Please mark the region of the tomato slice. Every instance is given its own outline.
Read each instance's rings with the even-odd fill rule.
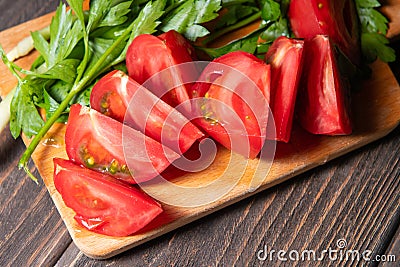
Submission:
[[[71,106],[65,137],[66,151],[70,159],[89,168],[104,172],[130,183],[142,182],[155,177],[168,167],[170,163],[179,157],[179,155],[167,147],[137,131],[115,120],[100,113],[95,110],[77,104]]]
[[[128,125],[138,130],[180,154],[185,153],[192,145],[197,140],[204,136],[202,132],[184,116],[179,112],[161,100],[148,90],[121,71],[116,70],[109,73],[99,80],[92,89],[90,101],[91,107],[102,113]]]
[[[275,140],[286,142],[289,142],[291,133],[297,93],[302,71],[302,61],[304,42],[305,41],[288,38],[283,36],[275,40],[269,49],[266,55],[266,62],[270,64],[271,68],[271,74],[272,78],[271,85],[271,108],[274,119],[276,131]]]
[[[57,190],[61,195],[65,203],[69,208],[73,209],[76,214],[74,218],[80,225],[91,231],[111,236],[127,236],[136,232],[141,229],[159,215],[162,211],[161,205],[138,189],[121,182],[106,174],[99,173],[75,164],[70,161],[58,158],[54,158],[54,183]]]
[[[194,48],[191,44],[186,38],[176,31],[175,30],[171,30],[159,35],[158,38],[159,38],[165,42],[167,47],[169,47],[171,51],[178,51],[183,48],[185,48],[190,57],[191,60],[196,60],[197,56]],[[176,55],[175,55],[178,59],[179,62],[188,62],[188,58],[186,53],[180,53]]]
[[[213,60],[204,70],[200,77],[199,82],[193,86],[193,97],[201,99],[195,107],[195,112],[198,118],[194,121],[217,141],[227,148],[248,158],[255,158],[259,153],[265,141],[269,110],[268,106],[270,95],[270,66],[250,53],[240,52],[232,52]]]
[[[348,108],[348,84],[341,78],[335,56],[334,47],[327,36],[318,35],[312,39],[305,42],[305,58],[307,58],[307,62],[304,66],[303,74],[301,84],[298,95],[297,112],[301,125],[309,132],[315,134],[322,134],[333,135],[350,134],[352,131]]]
[[[191,84],[185,84],[185,81],[190,81],[195,70],[189,69],[185,70],[181,69],[178,70],[169,68],[183,63],[192,62],[193,50],[188,42],[180,34],[175,31],[170,31],[159,36],[155,36],[148,34],[143,34],[136,37],[132,42],[127,51],[126,62],[129,76],[142,85],[146,81],[145,87],[147,88],[170,105],[174,107],[180,104],[186,104],[184,109],[190,112],[189,98],[188,91],[190,91]],[[162,75],[159,75],[148,81],[147,80],[154,75],[162,72]]]
[[[326,0],[292,0],[289,6],[288,15],[292,30],[296,37],[309,39],[314,37],[316,35],[328,35],[334,43],[338,45],[342,51],[353,63],[358,65],[360,62],[360,48],[358,22],[358,17],[353,0],[334,1]]]

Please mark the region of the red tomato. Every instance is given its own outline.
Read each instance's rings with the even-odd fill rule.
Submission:
[[[180,157],[175,152],[168,148],[163,146],[158,142],[127,126],[92,109],[75,104],[71,106],[65,137],[66,150],[70,159],[89,168],[104,172],[130,183],[134,183],[148,180],[155,177],[171,164],[169,163]]]
[[[86,168],[77,165],[70,161],[58,158],[54,158],[54,183],[57,190],[61,195],[66,205],[76,212],[74,219],[81,225],[91,231],[111,236],[126,236],[134,233],[141,229],[162,212],[161,205],[137,189],[121,182],[108,175],[96,172]]]
[[[325,134],[329,135],[350,134],[352,130],[349,115],[347,102],[348,97],[346,93],[348,89],[346,81],[340,75],[334,53],[334,47],[327,36],[318,35],[305,43],[305,57],[307,61],[304,68],[301,84],[298,94],[297,112],[301,125],[309,132],[315,134]]]
[[[187,62],[192,62],[193,49],[188,42],[178,33],[174,31],[170,31],[157,37],[149,34],[142,34],[135,38],[129,47],[126,56],[126,62],[129,76],[141,84],[146,83],[146,87],[171,106],[175,107],[180,104],[189,102],[188,90],[190,91],[190,84],[183,85],[186,81],[190,81],[193,74],[194,69],[190,69],[186,70],[182,69],[178,70],[169,68]],[[146,82],[150,77],[164,70],[162,74]],[[190,112],[190,105],[186,105],[185,109]]]
[[[102,113],[145,133],[148,136],[168,147],[181,154],[187,151],[197,139],[203,138],[203,133],[179,112],[161,100],[148,90],[140,85],[127,75],[120,71],[112,71],[99,80],[92,89],[90,101],[92,107]]]
[[[270,91],[270,67],[261,60],[251,54],[243,52],[232,52],[216,59],[206,67],[200,77],[200,81],[193,86],[193,96],[196,98],[203,98],[195,108],[198,118],[194,121],[207,132],[213,138],[224,146],[248,158],[255,158],[260,151],[265,141],[269,110],[268,107]]]
[[[289,6],[288,15],[292,30],[296,37],[309,39],[314,37],[316,35],[328,35],[336,45],[337,44],[347,57],[355,64],[360,64],[360,50],[358,22],[358,17],[353,0],[342,0],[338,1],[322,0],[292,0]]]
[[[190,56],[191,60],[196,60],[197,56],[194,48],[188,40],[175,30],[171,30],[169,31],[159,35],[158,38],[162,39],[171,50],[172,51],[178,51],[183,48],[185,48]],[[183,62],[187,62],[188,59],[186,53],[181,53],[177,55],[174,56],[180,57],[179,61]]]
[[[292,39],[282,36],[275,40],[269,49],[266,55],[266,62],[270,64],[271,68],[271,74],[272,78],[271,85],[271,108],[274,119],[276,132],[275,140],[288,142],[290,138],[297,93],[302,71],[302,60],[304,41]]]

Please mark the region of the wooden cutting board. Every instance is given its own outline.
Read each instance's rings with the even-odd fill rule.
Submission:
[[[400,88],[388,65],[378,61],[372,65],[373,75],[369,80],[362,82],[362,89],[353,95],[353,110],[355,126],[355,132],[349,136],[331,137],[310,135],[297,126],[293,130],[291,142],[287,144],[277,143],[275,157],[271,166],[266,162],[258,160],[245,160],[240,157],[232,157],[227,149],[219,148],[215,160],[206,170],[195,173],[182,173],[170,181],[180,185],[194,186],[202,186],[221,176],[229,163],[233,163],[231,168],[225,173],[228,178],[227,182],[238,181],[227,194],[217,200],[204,205],[191,208],[186,208],[163,204],[164,212],[148,226],[137,234],[127,237],[116,238],[93,233],[78,226],[73,218],[74,212],[65,206],[61,197],[54,187],[53,178],[53,166],[52,159],[56,157],[67,158],[64,147],[65,124],[55,124],[33,154],[33,159],[53,200],[75,243],[86,255],[93,258],[104,259],[120,253],[218,210],[277,184],[294,177],[308,170],[365,145],[386,135],[400,123]],[[0,33],[0,42],[7,52],[32,30],[44,28],[50,21],[52,13],[7,30]],[[4,65],[0,64],[1,79],[0,84],[1,95],[5,95],[15,86],[16,82]],[[34,52],[19,60],[17,64],[28,69],[38,53]],[[391,24],[390,36],[396,36],[400,31],[396,24]],[[388,16],[399,13],[387,8]],[[153,183],[152,188],[162,192],[162,188]],[[23,139],[27,144],[29,140]]]

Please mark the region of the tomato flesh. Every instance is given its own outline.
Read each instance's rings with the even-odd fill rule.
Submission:
[[[80,225],[94,232],[111,236],[127,236],[136,232],[141,229],[150,222],[162,212],[161,205],[136,188],[127,185],[106,174],[99,173],[75,164],[71,161],[58,158],[54,158],[54,183],[57,190],[61,195],[66,206],[74,210],[76,214],[74,218]]]
[[[186,104],[183,109],[190,112],[189,98],[188,91],[190,91],[191,84],[184,81],[190,81],[194,70],[190,69],[186,70],[181,69],[179,70],[169,68],[186,62],[192,62],[193,50],[188,42],[178,33],[174,31],[170,31],[159,36],[155,36],[148,34],[143,34],[136,37],[132,42],[127,51],[126,62],[129,76],[141,84],[146,82],[145,87],[152,91],[156,95],[170,105],[174,107],[180,104]],[[161,72],[162,73],[149,80],[152,76]]]
[[[203,129],[213,138],[227,148],[248,158],[255,158],[259,153],[265,141],[269,110],[268,106],[270,95],[270,66],[266,64],[251,54],[243,52],[233,52],[227,54],[212,61],[204,70],[200,77],[200,81],[194,85],[192,94],[194,99],[198,98],[202,99],[194,108],[198,118],[194,122]]]
[[[291,133],[298,87],[301,78],[304,41],[300,40],[292,39],[282,36],[275,40],[269,49],[266,55],[266,61],[271,67],[271,74],[272,78],[271,83],[271,108],[274,119],[276,132],[275,139],[278,141],[289,142]]]
[[[134,183],[148,180],[155,177],[168,167],[172,161],[180,157],[178,154],[158,142],[127,126],[94,110],[77,104],[73,104],[71,108],[66,130],[65,140],[67,156],[75,162],[89,168],[104,172],[130,183]],[[125,155],[130,155],[127,161]]]
[[[178,54],[173,56],[178,57],[177,61],[182,62],[186,62],[190,59],[186,56],[189,55],[191,60],[196,60],[197,56],[194,48],[188,40],[175,30],[171,30],[159,35],[158,38],[159,38],[165,42],[167,47],[169,47],[171,51],[178,51],[183,48],[186,49],[187,53],[178,53]]]
[[[338,45],[344,54],[355,64],[359,64],[361,55],[360,51],[358,23],[358,18],[353,0],[334,1],[326,0],[292,0],[289,6],[288,15],[292,30],[296,37],[310,39],[317,35],[328,35],[334,43]]]
[[[98,111],[130,126],[138,130],[180,154],[185,153],[192,145],[197,140],[204,136],[202,132],[184,116],[179,112],[161,100],[148,90],[121,71],[116,70],[109,73],[99,80],[92,89],[90,101],[91,107]]]
[[[301,125],[309,132],[315,134],[322,134],[333,135],[350,134],[352,131],[348,108],[348,94],[347,96],[348,84],[340,75],[337,64],[333,45],[327,36],[318,35],[312,39],[305,42],[305,58],[307,58],[307,64],[305,64],[301,83],[299,90],[297,112]]]

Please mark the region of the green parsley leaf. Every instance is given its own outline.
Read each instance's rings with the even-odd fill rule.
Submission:
[[[389,43],[387,38],[381,34],[375,33],[364,33],[361,35],[362,51],[364,57],[367,62],[373,62],[378,58],[385,62],[390,62],[395,61],[396,57],[394,49],[386,45]]]
[[[129,45],[132,40],[136,37],[141,34],[151,34],[155,32],[157,28],[161,23],[160,19],[164,13],[164,10],[166,6],[166,0],[159,0],[154,2],[148,2],[144,8],[141,11],[136,19],[135,19],[132,33],[130,37],[130,42],[127,44]]]
[[[16,91],[13,98],[11,102],[10,123],[10,130],[13,137],[16,138],[21,134],[21,129],[26,135],[29,138],[37,134],[42,127],[43,127],[44,123],[40,115],[34,102],[36,88],[33,88],[32,84],[28,80],[24,80],[19,82],[16,88]]]
[[[356,0],[356,2],[359,7],[366,8],[372,8],[379,7],[381,5],[378,0]]]
[[[371,63],[378,58],[385,62],[390,62],[394,61],[396,57],[394,49],[388,46],[389,42],[385,35],[386,35],[388,27],[388,21],[376,8],[380,7],[379,1],[375,0],[355,0],[356,4],[357,10],[361,25],[361,47],[364,60],[367,63]]]
[[[132,0],[128,1],[115,1],[117,0],[109,1],[94,0],[90,2],[89,17],[87,28],[87,32],[92,32],[97,29],[103,27],[110,27],[120,25],[124,23],[128,20],[128,15],[131,11]]]
[[[85,17],[83,9],[83,0],[71,0],[68,2],[70,6],[75,13],[75,14],[81,23],[81,25],[84,25]]]
[[[51,68],[45,72],[41,74],[37,74],[36,77],[39,77],[48,79],[52,79],[56,80],[59,79],[68,83],[73,83],[75,79],[76,75],[76,70],[80,62],[80,60],[74,59],[65,59],[57,63]]]
[[[171,30],[175,30],[183,34],[188,40],[195,41],[198,37],[203,37],[209,33],[209,32],[205,27],[200,24],[211,20],[219,16],[217,12],[221,7],[221,0],[189,0],[184,2],[181,6],[171,12],[163,21],[161,28],[161,30],[165,32]]]
[[[41,108],[44,108],[46,116],[47,120],[48,119],[53,116],[53,115],[60,105],[45,89],[44,92],[44,102],[41,104],[40,105]],[[57,122],[66,122],[68,118],[68,110],[67,110],[63,112],[57,120]]]
[[[271,43],[276,39],[281,36],[288,36],[290,35],[288,27],[288,23],[287,19],[283,18],[280,18],[280,19],[269,26],[260,36],[261,39],[268,43]]]
[[[272,0],[264,0],[264,3],[262,9],[262,16],[261,14],[262,19],[268,23],[269,22],[273,21],[277,21],[281,15],[280,4]]]
[[[42,56],[44,57],[48,67],[51,67],[62,60],[68,57],[79,41],[83,37],[83,33],[81,23],[75,19],[71,11],[72,10],[66,11],[66,5],[63,4],[58,7],[56,14],[53,18],[50,27],[50,43],[49,43],[46,51],[38,49]],[[35,45],[36,48],[36,42]]]
[[[362,32],[375,32],[380,33],[385,35],[387,33],[388,25],[387,27],[388,20],[381,13],[376,10],[372,8],[360,8],[358,14],[359,12],[360,22],[361,22]]]

